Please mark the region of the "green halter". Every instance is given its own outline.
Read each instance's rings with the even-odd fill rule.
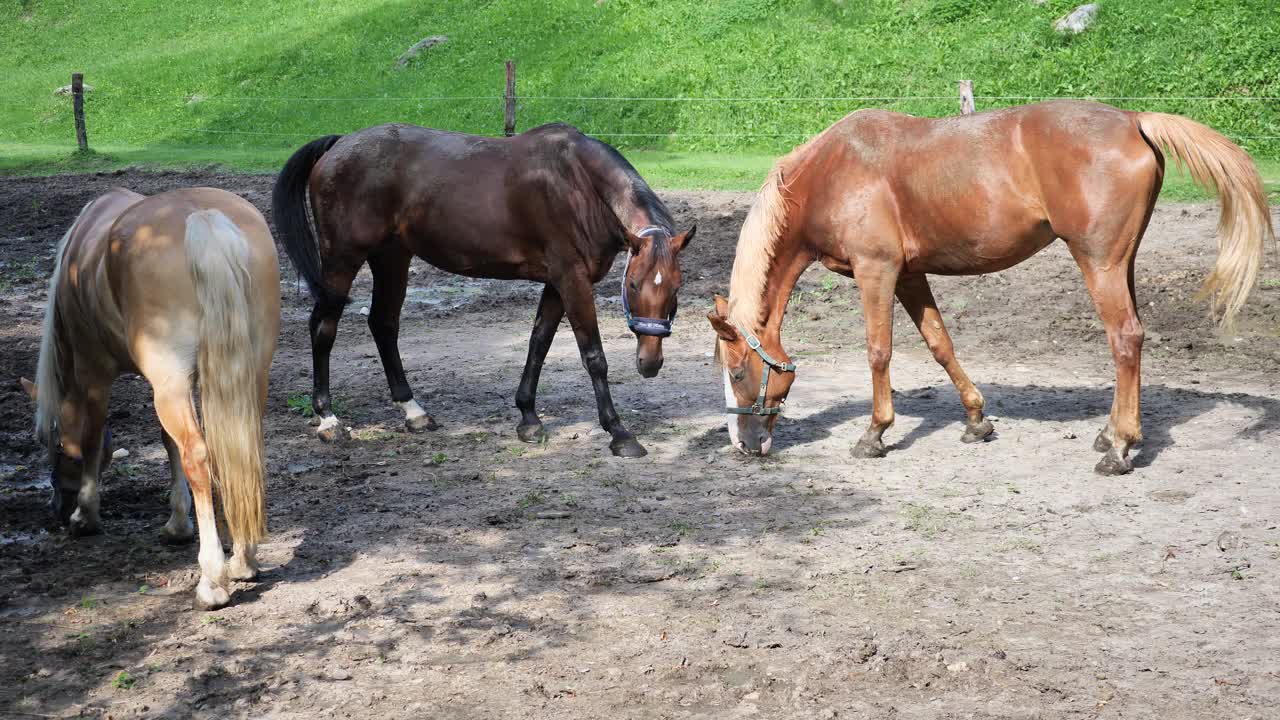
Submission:
[[[761,358],[764,364],[758,397],[755,403],[749,407],[726,407],[727,412],[734,414],[743,414],[769,416],[781,413],[781,406],[769,408],[765,406],[768,381],[771,367],[780,372],[794,372],[797,367],[795,363],[786,363],[777,361],[764,350],[757,337],[744,329],[740,328],[746,340],[748,347],[755,351]]]

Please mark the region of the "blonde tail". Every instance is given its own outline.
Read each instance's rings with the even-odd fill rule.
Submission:
[[[266,534],[263,416],[258,385],[258,343],[250,325],[252,315],[248,299],[251,278],[248,270],[249,248],[247,238],[227,216],[215,209],[195,212],[187,218],[185,245],[202,313],[198,362],[198,373],[203,431],[228,530],[235,542],[258,543]]]
[[[1201,291],[1201,297],[1210,296],[1212,312],[1220,315],[1222,328],[1230,329],[1254,285],[1262,262],[1265,243],[1275,239],[1262,180],[1252,160],[1244,150],[1211,128],[1183,117],[1169,114],[1135,113],[1139,128],[1152,144],[1166,148],[1180,164],[1184,163],[1195,182],[1206,189],[1217,191],[1222,207],[1218,230],[1218,258]]]

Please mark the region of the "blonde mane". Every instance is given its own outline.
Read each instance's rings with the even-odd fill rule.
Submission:
[[[840,123],[836,123],[793,150],[774,164],[748,214],[740,233],[730,280],[729,297],[729,318],[732,323],[754,332],[762,320],[767,279],[777,246],[788,228],[789,214],[796,203],[789,193],[789,184],[795,180],[797,167],[810,148]]]
[[[61,351],[60,324],[58,320],[57,301],[66,246],[77,224],[93,203],[91,200],[82,210],[55,247],[55,263],[49,283],[42,329],[41,345],[38,358],[36,381],[37,392],[35,420],[35,433],[40,442],[47,445],[59,416],[64,395]]]

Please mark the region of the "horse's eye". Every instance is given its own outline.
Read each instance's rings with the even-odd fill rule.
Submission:
[[[745,368],[739,368],[731,371],[731,376],[734,381],[741,381],[745,376]]]
[[[627,284],[629,284],[629,288],[633,291],[638,291],[638,287],[636,282],[635,281],[631,281]]]

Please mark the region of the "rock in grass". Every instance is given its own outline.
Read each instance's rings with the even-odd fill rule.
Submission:
[[[1092,25],[1096,19],[1100,6],[1096,3],[1089,3],[1075,8],[1072,12],[1056,21],[1054,26],[1056,31],[1063,34],[1079,34]]]
[[[447,36],[440,35],[425,38],[417,42],[402,54],[397,61],[396,65],[396,69],[403,69],[417,56],[423,51],[437,45],[442,44],[448,41]]]

